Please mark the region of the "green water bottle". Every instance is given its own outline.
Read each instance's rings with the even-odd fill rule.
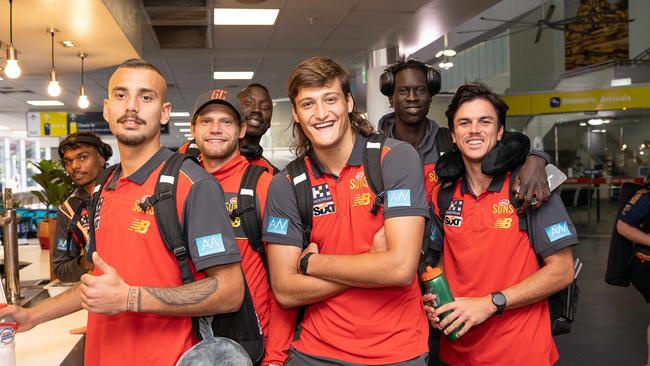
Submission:
[[[440,306],[454,301],[454,298],[452,294],[448,283],[444,274],[440,268],[434,268],[427,266],[424,273],[422,273],[421,277],[426,293],[434,294],[436,298],[433,303],[427,304],[437,309]],[[457,333],[462,328],[463,324],[447,336],[451,340],[455,340],[459,338]],[[440,320],[444,319],[452,311],[447,311],[439,316]]]

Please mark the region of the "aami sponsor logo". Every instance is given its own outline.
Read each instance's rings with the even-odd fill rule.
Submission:
[[[456,227],[460,227],[462,223],[462,217],[458,216],[445,216],[444,221],[444,225],[449,226]]]
[[[369,187],[367,179],[364,172],[363,171],[359,171],[355,176],[355,177],[350,179],[350,190],[355,190],[361,188],[367,188]]]
[[[497,204],[493,204],[492,211],[493,214],[511,214],[515,212],[515,210],[508,199],[501,199]]]
[[[313,206],[313,216],[321,216],[331,214],[336,212],[336,210],[334,202],[323,202],[325,203],[315,204]]]
[[[199,257],[214,254],[221,253],[225,252],[225,247],[223,242],[221,233],[214,234],[195,238],[195,240]]]
[[[544,229],[551,243],[556,241],[560,239],[571,235],[570,229],[569,229],[567,221],[563,221],[550,226],[549,226]]]
[[[288,231],[288,218],[282,218],[271,216],[270,215],[267,224],[267,232],[275,234],[287,235]]]
[[[398,207],[404,207],[411,206],[411,197],[410,193],[411,193],[410,189],[398,189],[394,190],[387,190],[387,208]]]

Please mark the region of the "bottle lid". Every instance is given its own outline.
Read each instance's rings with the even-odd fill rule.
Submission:
[[[428,266],[427,266],[424,272],[421,276],[422,281],[428,281],[433,279],[443,274],[443,271],[438,267],[432,268],[434,267]]]

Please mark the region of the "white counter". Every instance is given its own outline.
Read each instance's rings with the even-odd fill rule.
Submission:
[[[84,309],[72,314],[40,325],[27,332],[16,334],[16,352],[17,366],[41,366],[60,365],[65,358],[82,337],[81,335],[70,335],[68,330],[86,325],[87,313]],[[19,245],[19,260],[32,263],[20,270],[20,280],[25,281],[41,279],[49,279],[49,251],[41,250],[40,245]],[[0,246],[0,256],[5,257],[1,246]]]

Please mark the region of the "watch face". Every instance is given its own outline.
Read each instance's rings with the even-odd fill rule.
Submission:
[[[495,306],[500,307],[504,307],[506,304],[506,300],[505,296],[501,293],[494,293],[492,296],[492,300]]]

